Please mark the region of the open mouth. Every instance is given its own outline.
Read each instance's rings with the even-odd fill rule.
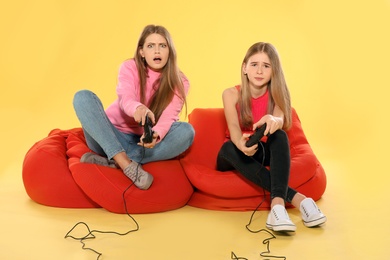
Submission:
[[[161,61],[161,58],[157,57],[152,60],[156,61]]]

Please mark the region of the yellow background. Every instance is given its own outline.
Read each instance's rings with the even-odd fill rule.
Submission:
[[[358,161],[375,165],[383,159],[388,140],[382,134],[385,130],[388,113],[386,108],[389,83],[388,70],[390,38],[388,34],[390,1],[273,1],[150,1],[78,1],[15,1],[2,4],[0,11],[1,40],[0,45],[0,83],[2,90],[0,106],[2,122],[2,158],[11,158],[33,140],[43,137],[53,128],[65,129],[80,126],[71,105],[73,94],[80,89],[86,88],[95,91],[107,106],[115,97],[115,89],[118,67],[123,60],[133,56],[138,37],[145,24],[163,24],[172,34],[178,53],[179,64],[192,83],[188,100],[189,112],[196,107],[221,107],[221,91],[239,82],[240,65],[245,52],[252,43],[259,41],[271,42],[276,46],[281,56],[287,81],[292,95],[292,102],[303,122],[305,131],[316,150],[336,157],[349,156],[347,151],[361,149]],[[375,164],[370,159],[373,153],[377,155]]]
[[[297,110],[310,144],[327,172],[328,186],[338,191],[349,190],[344,193],[325,193],[330,199],[325,203],[329,209],[336,203],[352,211],[346,219],[361,217],[360,225],[368,227],[375,221],[380,240],[389,229],[388,225],[380,226],[381,221],[388,214],[389,153],[390,141],[388,130],[389,110],[390,0],[356,1],[349,0],[307,1],[258,0],[226,1],[199,0],[195,1],[102,1],[92,0],[42,1],[15,0],[2,2],[0,6],[0,108],[1,124],[0,179],[7,174],[18,177],[11,183],[21,188],[21,170],[23,158],[29,148],[54,128],[67,129],[80,126],[72,107],[73,94],[80,89],[89,89],[98,94],[106,107],[114,100],[117,71],[122,61],[133,56],[139,35],[144,26],[151,23],[164,25],[171,33],[178,53],[179,66],[191,81],[191,88],[188,99],[188,112],[197,107],[222,107],[221,94],[224,89],[239,83],[241,61],[250,45],[258,41],[272,42],[279,51],[292,98],[292,104]],[[360,243],[361,248],[365,248],[365,242]]]

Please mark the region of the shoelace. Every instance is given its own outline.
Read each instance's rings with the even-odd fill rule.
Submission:
[[[302,208],[304,212],[304,213],[308,218],[310,214],[311,213],[315,212],[317,213],[321,213],[320,209],[314,204],[311,203],[308,207],[307,205],[307,209],[305,206],[302,206]]]
[[[279,219],[278,215],[275,210],[272,210],[273,214],[278,221]]]
[[[305,207],[302,207],[303,210],[305,215],[307,216],[305,217],[309,217],[309,213],[307,212]]]
[[[128,173],[129,174],[129,178],[133,180],[134,178],[134,182],[137,181],[139,181],[142,174],[138,169],[137,171],[138,165],[138,163],[132,162],[130,165],[130,167]]]
[[[273,210],[272,208],[272,212],[276,219],[279,220],[279,216],[274,208]],[[286,211],[285,210],[280,214],[284,214],[287,219],[290,219]]]

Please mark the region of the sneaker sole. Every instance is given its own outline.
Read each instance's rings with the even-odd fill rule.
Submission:
[[[274,226],[267,224],[266,223],[266,227],[271,230],[278,232],[295,232],[296,230],[296,226],[286,225],[282,225]]]
[[[314,227],[324,224],[326,221],[327,219],[324,215],[324,217],[308,222],[303,221],[305,226],[308,227]]]

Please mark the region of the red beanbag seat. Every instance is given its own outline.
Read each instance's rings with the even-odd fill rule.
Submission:
[[[25,156],[23,167],[23,180],[26,191],[32,200],[44,205],[71,208],[81,208],[102,207],[112,212],[119,213],[126,213],[125,202],[127,206],[127,213],[146,213],[159,212],[176,209],[187,204],[201,208],[219,210],[254,210],[263,198],[269,194],[253,184],[234,171],[221,172],[216,170],[216,160],[218,152],[224,141],[227,127],[222,107],[210,109],[194,109],[189,116],[189,121],[195,129],[195,138],[192,145],[182,158],[144,164],[143,168],[154,176],[154,182],[148,190],[141,190],[133,186],[128,189],[123,200],[123,193],[132,183],[120,170],[93,164],[80,163],[80,157],[86,152],[90,151],[85,142],[81,127],[64,131],[57,129],[50,132],[48,136],[32,146]],[[326,176],[323,168],[313,152],[306,138],[296,111],[293,109],[293,126],[287,133],[290,141],[291,169],[289,185],[307,196],[317,200],[322,196],[326,187]],[[269,198],[262,205],[262,209],[269,209]]]
[[[224,141],[227,126],[222,108],[198,109],[193,110],[189,116],[189,121],[194,127],[196,134],[193,144],[181,160],[181,162],[186,174],[195,189],[194,193],[188,204],[192,206],[208,209],[223,210],[254,210],[265,196],[269,196],[268,192],[264,193],[262,189],[245,179],[235,171],[231,171],[221,172],[216,170],[216,160],[218,152]],[[317,200],[321,197],[325,190],[326,184],[326,176],[324,170],[314,154],[305,136],[299,119],[295,110],[293,108],[293,127],[287,132],[290,142],[291,164],[290,180],[289,185],[307,196]],[[263,203],[261,209],[269,208],[269,199]]]
[[[54,130],[45,138],[34,144],[29,150],[25,156],[23,164],[22,175],[25,188],[27,193],[31,199],[38,203],[49,206],[69,208],[90,208],[101,207],[89,198],[75,182],[69,169],[68,162],[68,158],[66,154],[67,146],[67,139],[70,133],[77,131],[73,129],[68,131],[62,131]]]
[[[36,153],[36,149],[30,150],[26,156],[23,172],[23,178],[26,190],[31,199],[45,205],[61,207],[102,207],[112,212],[119,213],[126,213],[125,205],[126,201],[127,213],[146,213],[159,212],[176,209],[186,205],[194,190],[186,177],[178,159],[150,163],[143,165],[143,168],[154,176],[154,182],[148,190],[141,190],[134,186],[130,187],[125,194],[125,202],[122,194],[132,183],[120,170],[93,164],[80,163],[80,157],[86,152],[90,151],[85,142],[84,136],[81,127],[67,131],[57,130],[52,131],[49,136],[36,144],[44,151],[52,149],[56,151],[56,155],[66,159],[60,163],[42,164],[43,161],[53,161],[53,153],[43,152]],[[44,178],[54,170],[58,173],[56,178]],[[59,192],[72,195],[73,201],[64,196]],[[67,182],[60,181],[65,173],[67,174]],[[83,199],[89,201],[89,205],[80,203]],[[37,176],[41,181],[33,181]],[[75,193],[73,189],[77,189],[80,193]],[[55,188],[61,186],[61,191]],[[28,162],[42,162],[33,164]]]

